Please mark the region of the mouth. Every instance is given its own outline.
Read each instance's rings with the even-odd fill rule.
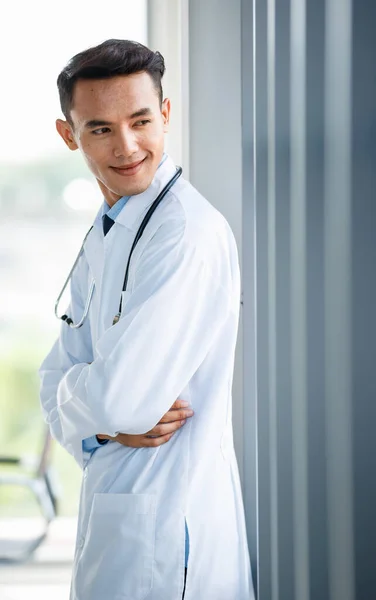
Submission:
[[[135,175],[141,168],[146,159],[146,157],[140,161],[131,164],[118,167],[109,167],[113,170],[119,175],[127,177]]]

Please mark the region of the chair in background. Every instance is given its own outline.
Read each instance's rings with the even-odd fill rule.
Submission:
[[[41,453],[34,461],[27,457],[0,456],[0,468],[4,466],[3,472],[0,472],[0,486],[19,486],[27,488],[31,491],[39,505],[43,522],[42,533],[31,539],[24,540],[12,539],[0,540],[0,562],[20,562],[29,559],[46,537],[50,523],[57,515],[58,504],[57,499],[58,495],[53,470],[50,463],[51,459],[52,439],[47,428]]]

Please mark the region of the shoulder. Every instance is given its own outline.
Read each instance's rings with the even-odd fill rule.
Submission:
[[[169,193],[159,215],[158,229],[153,241],[159,242],[166,247],[173,253],[185,257],[185,262],[193,267],[196,262],[204,263],[211,276],[223,282],[229,281],[229,285],[238,284],[239,276],[239,265],[237,245],[232,231],[226,219],[197,189],[181,177]]]
[[[181,177],[168,194],[161,218],[165,224],[164,230],[172,228],[184,230],[185,244],[199,246],[202,251],[208,250],[232,252],[236,250],[235,238],[227,220],[194,186]]]

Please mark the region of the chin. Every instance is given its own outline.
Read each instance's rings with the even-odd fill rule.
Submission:
[[[119,186],[119,195],[124,196],[133,196],[138,195],[142,193],[149,187],[152,182],[153,178],[151,177],[143,177],[142,180],[130,182],[127,186]]]
[[[146,184],[135,184],[134,186],[130,186],[128,187],[130,188],[126,189],[119,190],[119,194],[121,197],[126,196],[134,196],[138,195],[142,193],[148,188],[150,184],[148,183]]]

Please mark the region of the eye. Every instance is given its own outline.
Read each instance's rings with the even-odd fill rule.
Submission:
[[[142,120],[137,122],[136,121],[135,126],[144,126],[152,121],[150,120]]]
[[[107,127],[101,127],[103,128],[96,129],[91,132],[94,135],[101,135],[110,131],[111,130]]]

